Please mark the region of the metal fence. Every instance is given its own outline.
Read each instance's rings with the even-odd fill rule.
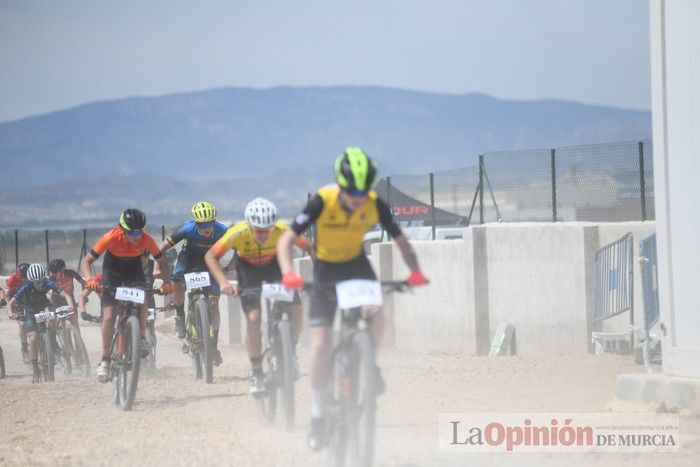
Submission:
[[[435,225],[435,211],[452,213],[455,224],[467,225],[498,221],[518,222],[523,221],[626,221],[654,219],[653,151],[651,140],[644,140],[532,150],[489,152],[475,158],[471,167],[422,175],[393,175],[382,180],[382,188],[378,193],[390,206],[395,216],[407,225]]]
[[[628,334],[628,346],[624,349],[617,349],[627,352],[634,348],[634,333],[633,266],[633,238],[632,233],[628,233],[618,240],[602,247],[596,252],[594,267],[594,299],[593,322],[597,323],[629,311],[629,331],[621,333],[606,333],[594,331],[592,337],[594,342],[610,344],[609,338],[616,340],[621,335]]]
[[[110,227],[100,227],[102,228],[55,230],[10,230],[0,231],[0,275],[7,274],[13,271],[18,263],[38,263],[47,265],[51,259],[60,258],[65,259],[67,267],[78,270],[80,260],[91,247]],[[157,239],[164,239],[166,232],[171,233],[173,229],[162,226],[151,234]],[[95,263],[97,267],[101,268],[102,256]]]
[[[660,316],[658,290],[656,242],[656,234],[652,235],[640,241],[640,252],[641,274],[645,323],[644,324],[646,333],[659,320]]]

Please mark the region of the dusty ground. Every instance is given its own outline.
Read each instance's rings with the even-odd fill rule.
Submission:
[[[190,378],[189,361],[180,351],[176,338],[159,334],[159,369],[142,375],[133,412],[124,413],[111,404],[112,385],[99,385],[95,380],[58,375],[55,383],[32,385],[28,368],[20,360],[16,323],[0,319],[0,343],[4,348],[9,378],[0,381],[0,465],[250,465],[255,466],[322,465],[322,457],[311,453],[305,446],[308,407],[307,378],[303,375],[297,386],[298,421],[295,433],[263,428],[257,422],[253,400],[248,394],[248,363],[242,349],[223,349],[224,365],[216,369],[216,384],[205,385]],[[682,450],[677,454],[555,454],[449,455],[437,453],[437,419],[440,412],[604,412],[613,397],[614,378],[618,373],[641,371],[628,357],[503,358],[493,361],[483,358],[446,355],[383,352],[381,362],[389,389],[379,402],[377,464],[396,466],[476,465],[602,465],[659,466],[700,465],[700,420],[685,416],[681,418]],[[82,327],[92,359],[97,362],[98,336],[96,326]],[[306,357],[302,350],[300,358],[303,372]]]

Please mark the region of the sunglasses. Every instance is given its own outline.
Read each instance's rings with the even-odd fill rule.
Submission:
[[[137,229],[131,231],[125,230],[125,234],[132,237],[136,237],[141,235],[143,230]]]
[[[265,234],[271,232],[272,229],[271,228],[263,229],[258,228],[254,228],[252,229],[254,233],[260,235]]]
[[[212,228],[216,225],[215,221],[210,221],[208,222],[204,222],[198,223],[196,224],[198,229],[205,229]]]
[[[368,195],[368,191],[359,190],[355,189],[343,189],[343,192],[347,195],[354,198],[362,198],[367,196]]]

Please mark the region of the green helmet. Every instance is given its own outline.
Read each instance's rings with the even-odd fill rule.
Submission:
[[[344,153],[338,156],[335,163],[335,170],[336,180],[340,188],[353,194],[366,194],[376,184],[378,172],[377,164],[364,153],[362,149],[355,147],[348,147]]]

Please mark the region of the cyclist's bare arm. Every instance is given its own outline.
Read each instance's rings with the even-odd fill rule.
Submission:
[[[283,275],[295,271],[293,270],[292,255],[292,246],[297,240],[298,236],[292,229],[288,229],[283,232],[278,241],[277,246],[277,256],[281,271]]]
[[[158,246],[161,255],[164,255],[167,250],[168,250],[175,246],[166,239],[161,242]],[[165,276],[162,271],[160,267],[160,263],[156,262],[153,272],[154,278],[164,278]]]
[[[97,258],[96,258],[89,252],[83,259],[80,266],[80,272],[85,281],[92,279],[92,272],[91,265],[95,262]]]
[[[76,304],[73,296],[65,291],[62,291],[60,294],[66,301],[73,310],[75,310],[76,306]]]
[[[205,255],[204,258],[211,275],[215,278],[214,279],[220,286],[222,293],[229,294],[237,294],[237,287],[230,283],[223,270],[216,255],[212,249],[209,249]]]
[[[18,302],[14,296],[7,304],[6,306],[6,310],[8,317],[12,317],[14,313],[13,310],[14,305]]]
[[[154,270],[154,278],[157,270],[158,277],[169,280],[170,272],[169,266],[166,259],[165,260],[165,256],[161,253],[160,257],[155,261]]]
[[[92,291],[88,289],[83,289],[79,297],[79,310],[81,313],[86,311],[86,300],[89,295]]]

